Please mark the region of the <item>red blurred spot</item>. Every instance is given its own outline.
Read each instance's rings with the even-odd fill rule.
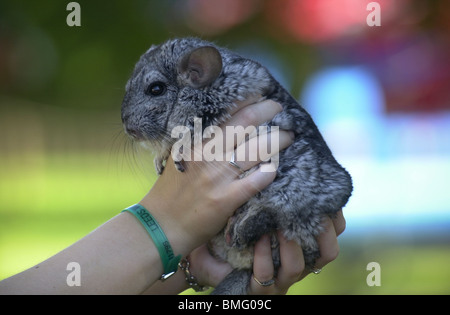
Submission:
[[[189,0],[188,4],[187,21],[188,25],[193,29],[198,32],[209,35],[216,34],[226,31],[235,26],[247,20],[259,7],[260,0],[225,0]]]
[[[346,34],[354,33],[369,27],[366,22],[366,18],[371,11],[367,11],[367,4],[374,1],[364,0],[305,0],[301,1],[297,0],[272,0],[268,2],[266,15],[271,21],[280,25],[298,40],[309,42],[320,42],[330,40]],[[381,17],[385,16],[390,17],[393,10],[396,6],[395,2],[382,0],[376,2],[380,4],[381,10]]]

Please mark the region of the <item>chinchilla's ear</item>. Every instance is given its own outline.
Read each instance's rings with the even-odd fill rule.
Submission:
[[[211,46],[202,46],[204,47],[197,48],[182,57],[178,66],[178,72],[183,83],[194,88],[201,88],[210,85],[220,74],[222,70],[222,58],[218,50]]]

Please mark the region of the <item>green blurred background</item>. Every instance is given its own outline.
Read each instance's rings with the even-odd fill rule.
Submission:
[[[125,84],[138,58],[151,45],[173,37],[200,36],[259,60],[299,99],[311,113],[338,158],[354,177],[355,193],[344,211],[348,226],[340,241],[341,251],[337,260],[326,267],[320,276],[310,276],[290,289],[291,294],[450,294],[450,232],[450,158],[450,92],[450,63],[449,58],[450,6],[448,1],[376,1],[381,7],[381,26],[370,27],[366,22],[368,1],[350,0],[294,0],[78,1],[81,8],[81,26],[68,26],[66,22],[68,1],[0,1],[0,280],[32,266],[73,243],[128,206],[140,200],[156,179],[149,154],[136,149],[127,139],[121,126],[120,109]],[[381,286],[368,286],[366,265],[377,261],[381,267]]]

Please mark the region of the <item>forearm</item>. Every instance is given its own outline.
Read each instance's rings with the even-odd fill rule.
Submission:
[[[133,216],[127,213],[122,213],[107,222],[76,243],[43,262],[17,275],[0,282],[0,293],[7,294],[139,294],[154,283],[159,278],[163,271],[159,255],[151,239],[145,230]],[[80,265],[79,274],[80,286],[69,286],[67,280],[71,270],[67,270],[67,265],[71,262],[76,262]]]
[[[174,275],[165,281],[158,281],[144,291],[142,294],[153,295],[171,295],[180,293],[184,291],[189,288],[184,274],[180,269]]]

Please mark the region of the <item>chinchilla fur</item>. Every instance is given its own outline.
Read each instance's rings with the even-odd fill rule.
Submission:
[[[156,155],[155,164],[158,173],[162,172],[175,140],[169,136],[173,128],[181,125],[193,129],[193,117],[201,117],[203,129],[211,125],[217,125],[229,118],[228,110],[234,106],[234,102],[245,99],[252,95],[260,94],[281,104],[284,109],[267,124],[281,129],[293,131],[295,136],[294,143],[279,154],[279,163],[275,181],[238,209],[222,232],[210,241],[210,250],[213,255],[230,263],[234,269],[215,289],[214,294],[246,294],[249,286],[252,273],[254,243],[263,235],[275,235],[276,230],[281,230],[287,239],[296,241],[302,246],[306,267],[312,269],[320,253],[316,238],[322,230],[321,223],[325,216],[332,216],[344,207],[352,193],[352,181],[348,172],[336,161],[311,117],[299,103],[282,87],[262,65],[212,43],[195,38],[171,39],[163,44],[153,46],[140,58],[126,86],[126,92],[122,105],[122,119],[126,132],[137,141],[144,141],[152,147]],[[273,257],[275,269],[281,265],[276,237],[272,237]],[[184,171],[184,165],[176,161],[178,170]]]

